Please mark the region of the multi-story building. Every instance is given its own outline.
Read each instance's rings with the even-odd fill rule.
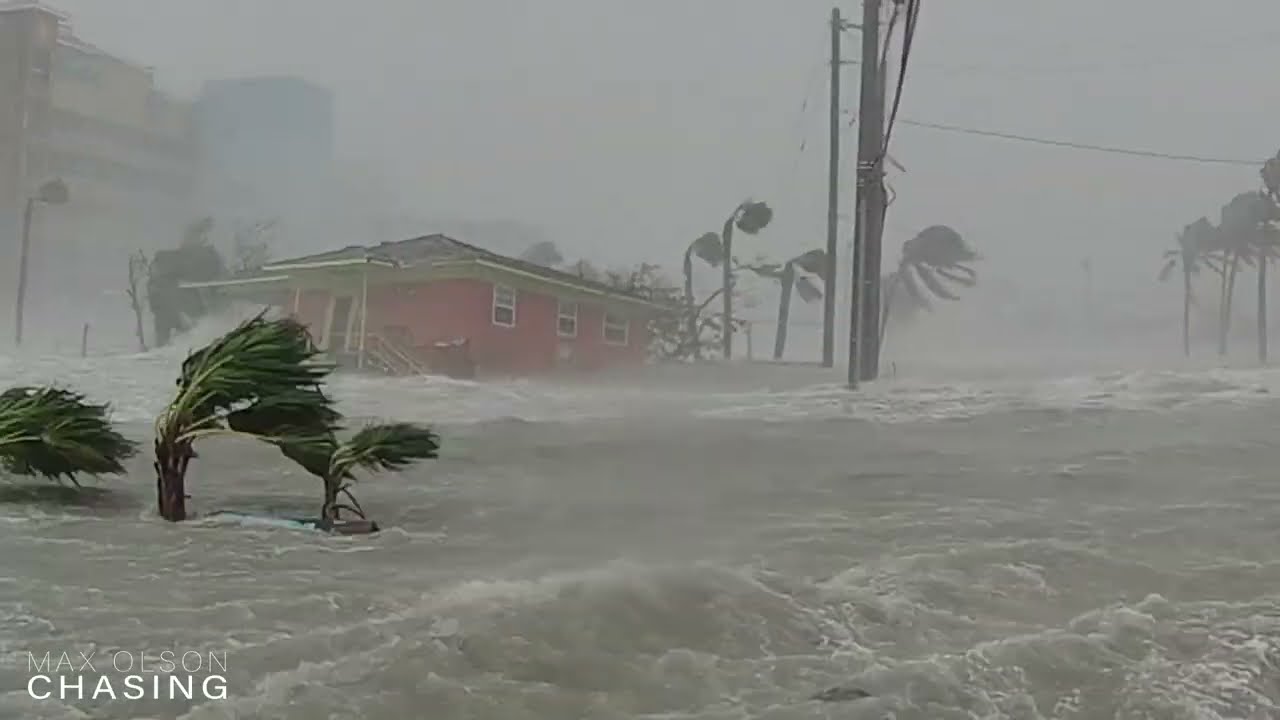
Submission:
[[[37,315],[42,308],[58,315],[75,314],[75,308],[121,286],[129,252],[172,244],[191,215],[198,161],[191,105],[159,90],[150,69],[104,51],[76,37],[66,16],[39,2],[0,3],[0,172],[0,307],[8,319],[16,285],[22,209],[39,186],[54,177],[63,180],[71,191],[68,205],[40,209],[33,224],[29,268],[28,315]]]

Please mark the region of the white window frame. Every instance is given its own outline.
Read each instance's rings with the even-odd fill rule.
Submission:
[[[606,310],[603,314],[602,319],[602,339],[605,344],[616,346],[627,346],[629,342],[630,318],[623,316],[617,315]],[[609,335],[610,324],[616,327],[620,325],[623,331],[621,341],[610,340]],[[621,322],[615,322],[621,319]],[[611,323],[611,320],[616,321]]]
[[[579,310],[579,304],[571,301],[559,300],[557,307],[557,313],[556,328],[558,337],[563,338],[576,338],[578,334]],[[572,332],[565,332],[562,323],[566,320],[572,320]]]
[[[494,284],[493,289],[493,297],[491,311],[491,321],[493,325],[501,327],[514,328],[517,322],[517,303],[518,295],[516,289],[510,286],[498,284]],[[511,313],[511,323],[500,322],[497,317],[497,311],[501,308],[509,309]],[[509,293],[511,302],[507,303],[500,302],[500,294]]]

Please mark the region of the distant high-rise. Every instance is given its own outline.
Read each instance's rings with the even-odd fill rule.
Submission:
[[[212,81],[206,84],[195,108],[197,135],[208,200],[214,204],[256,208],[261,212],[286,213],[317,193],[317,183],[326,182],[331,172],[334,150],[334,99],[330,91],[297,77],[266,76]]]
[[[37,321],[44,310],[75,314],[90,305],[80,300],[116,289],[129,253],[140,248],[150,249],[172,242],[190,211],[190,199],[195,188],[196,158],[190,104],[159,90],[150,68],[108,52],[75,35],[67,15],[37,1],[0,1],[0,310],[0,328],[6,327],[17,262],[22,211],[27,201],[44,182],[60,177],[70,189],[70,203],[56,208],[40,208],[32,227],[28,306]]]

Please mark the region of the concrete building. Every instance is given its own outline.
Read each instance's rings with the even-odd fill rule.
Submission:
[[[140,247],[149,250],[173,243],[191,214],[198,168],[191,104],[158,90],[151,69],[106,52],[76,36],[66,15],[38,2],[0,3],[0,121],[0,309],[5,309],[0,328],[9,326],[18,262],[22,208],[35,189],[51,178],[61,178],[70,189],[70,203],[56,208],[40,208],[33,226],[29,264],[28,325],[41,310],[64,317],[105,291],[120,289],[129,252]]]

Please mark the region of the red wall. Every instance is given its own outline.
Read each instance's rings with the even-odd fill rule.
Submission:
[[[603,342],[603,306],[579,301],[577,338],[559,338],[557,331],[558,297],[517,288],[515,328],[492,324],[493,284],[480,279],[450,279],[419,285],[369,287],[368,327],[372,333],[391,326],[407,330],[416,345],[426,353],[435,342],[469,339],[470,353],[482,374],[539,374],[561,369],[588,371],[644,362],[648,340],[647,324],[637,317],[630,321],[628,343],[623,347]],[[328,292],[304,291],[297,316],[310,326],[316,338],[320,339],[328,301]],[[558,361],[560,345],[570,346],[573,360]]]

